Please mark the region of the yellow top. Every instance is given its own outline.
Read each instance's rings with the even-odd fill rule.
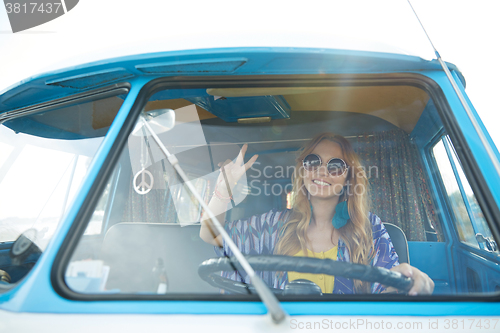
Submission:
[[[298,279],[306,279],[313,282],[318,285],[321,289],[323,293],[332,293],[334,286],[334,276],[322,274],[301,273],[297,272],[289,271],[288,274],[288,281],[292,281]],[[331,249],[327,251],[317,253],[307,249],[309,257],[321,258],[322,259],[329,258],[327,259],[337,260],[337,252],[338,248],[336,246]],[[303,251],[301,250],[293,256],[304,256]]]

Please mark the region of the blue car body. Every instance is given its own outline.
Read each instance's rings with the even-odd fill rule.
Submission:
[[[254,80],[280,79],[289,76],[305,79],[333,75],[365,81],[391,79],[393,83],[399,80],[428,87],[443,95],[437,97],[449,107],[451,121],[447,125],[461,142],[463,149],[459,154],[474,170],[476,186],[481,188],[481,205],[488,205],[493,234],[500,229],[500,176],[492,159],[500,160],[500,155],[470,101],[466,98],[474,117],[495,156],[489,153],[440,64],[435,60],[429,61],[413,56],[385,53],[322,49],[291,48],[226,48],[144,54],[105,60],[34,76],[4,91],[0,96],[0,119],[4,120],[18,112],[29,112],[30,108],[47,107],[54,103],[72,98],[90,98],[95,91],[123,91],[124,100],[88,169],[87,175],[46,248],[32,269],[19,281],[0,293],[0,318],[8,314],[84,314],[189,315],[184,319],[195,318],[207,318],[200,315],[237,315],[242,316],[263,315],[268,311],[260,301],[226,301],[187,299],[178,300],[117,298],[106,300],[74,299],[66,294],[59,284],[63,251],[86,224],[84,217],[90,199],[95,195],[97,184],[102,181],[102,174],[117,154],[117,143],[131,125],[132,110],[145,101],[147,90],[158,86],[199,82],[222,81],[227,79]],[[367,300],[315,301],[282,301],[282,307],[294,319],[303,316],[420,316],[433,319],[445,316],[468,316],[497,319],[500,313],[500,296],[495,288],[500,282],[500,259],[496,253],[481,254],[480,259],[473,252],[456,250],[460,243],[452,225],[444,223],[442,229],[448,240],[442,243],[412,242],[408,244],[412,264],[429,274],[436,282],[436,290],[444,295],[427,298],[423,296],[412,301],[398,300],[373,301]],[[485,292],[493,294],[488,296],[474,295],[465,297],[445,295],[448,291],[467,288],[457,282],[465,278],[465,272],[459,272],[463,277],[455,279],[443,275],[440,265],[442,259],[447,263],[475,260],[470,266],[475,267]],[[432,119],[422,120],[415,130],[428,135],[421,135],[416,143],[422,153],[437,131],[433,127]],[[453,64],[448,64],[454,80],[465,97],[465,78]],[[27,123],[22,132],[50,138],[51,132]],[[5,264],[12,242],[0,243],[0,256]],[[430,175],[433,171],[433,163],[423,160],[424,167]],[[431,182],[431,190],[439,194],[438,186]],[[164,325],[168,326],[169,317],[165,317]],[[227,114],[228,119],[236,115]]]

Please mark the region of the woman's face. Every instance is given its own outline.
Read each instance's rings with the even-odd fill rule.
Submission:
[[[332,175],[328,172],[326,165],[329,160],[333,158],[339,158],[345,160],[342,150],[339,144],[333,142],[325,139],[318,144],[311,153],[320,156],[322,163],[320,167],[312,171],[303,170],[304,180],[304,185],[312,197],[327,199],[335,197],[340,195],[345,184],[348,174],[348,170],[342,175],[338,176]]]

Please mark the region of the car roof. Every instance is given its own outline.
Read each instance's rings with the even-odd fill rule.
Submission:
[[[0,113],[51,100],[122,82],[126,82],[141,76],[150,78],[172,76],[256,75],[271,74],[278,75],[301,74],[361,74],[407,72],[421,72],[427,70],[442,70],[437,60],[425,60],[420,57],[391,53],[328,49],[300,48],[222,48],[151,53],[106,59],[37,75],[22,81],[0,95]],[[449,64],[451,70],[455,70],[461,75],[453,64]]]

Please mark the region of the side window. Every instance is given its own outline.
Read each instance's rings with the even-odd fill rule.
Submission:
[[[96,152],[121,105],[125,96],[116,96],[83,103],[77,103],[73,105],[38,113],[8,119],[0,124],[0,242],[12,242],[28,229],[34,229],[38,231],[37,239],[41,248],[45,247],[78,191]],[[96,222],[92,221],[89,225],[93,226],[93,233],[99,233],[102,221],[99,217],[100,212],[96,211]]]
[[[490,229],[485,219],[482,211],[463,171],[461,164],[454,148],[448,136],[445,136],[431,149],[439,170],[440,175],[445,187],[448,200],[451,207],[453,221],[460,241],[465,244],[492,252],[498,250]]]

